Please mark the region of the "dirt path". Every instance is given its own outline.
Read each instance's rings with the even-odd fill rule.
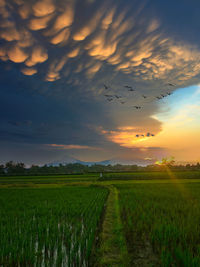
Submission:
[[[100,236],[100,246],[99,250],[97,254],[97,261],[95,265],[96,267],[109,266],[130,266],[129,263],[128,254],[124,237],[122,229],[122,224],[121,222],[118,201],[118,191],[114,186],[110,185],[111,186],[107,186],[110,192],[107,201],[105,215],[102,227],[102,232]]]
[[[113,267],[117,266],[122,267],[156,267],[161,266],[159,261],[157,257],[153,252],[151,244],[148,241],[144,242],[140,240],[132,240],[131,235],[125,237],[125,232],[124,234],[120,213],[118,194],[118,191],[116,187],[112,185],[107,186],[110,192],[107,200],[103,223],[101,233],[99,237],[99,246],[95,254],[95,263],[90,267]]]

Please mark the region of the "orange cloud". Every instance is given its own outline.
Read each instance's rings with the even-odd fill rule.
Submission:
[[[0,11],[1,17],[5,19],[9,18],[10,14],[6,6],[6,2],[2,0],[1,0],[0,5]]]
[[[74,33],[73,39],[76,41],[80,41],[84,40],[87,36],[91,34],[92,30],[90,27],[86,26],[84,27],[80,30],[80,31],[75,34]]]
[[[53,37],[50,42],[55,45],[62,43],[67,41],[70,35],[70,32],[68,28],[66,29],[65,29],[60,32]]]
[[[78,56],[80,49],[81,48],[76,48],[74,49],[68,53],[68,57],[70,58],[74,58],[74,57]]]
[[[25,47],[31,47],[33,44],[34,40],[30,32],[24,29],[21,29],[20,32],[20,41],[19,39],[18,44],[21,47],[27,48]]]
[[[30,29],[35,31],[39,30],[44,29],[48,26],[48,22],[52,19],[52,15],[50,15],[40,18],[35,18],[30,20],[29,23],[29,27]]]
[[[119,127],[115,130],[110,131],[102,130],[101,129],[101,133],[105,135],[107,139],[111,141],[120,145],[121,146],[131,148],[136,146],[136,144],[146,140],[149,140],[155,137],[150,135],[152,134],[147,133],[149,134],[147,135],[142,128],[129,126],[122,126],[124,127]],[[142,144],[138,145],[141,146],[141,145]]]
[[[46,51],[43,47],[39,46],[35,47],[34,47],[32,51],[31,57],[25,62],[26,65],[30,67],[36,65],[37,63],[41,63],[45,62],[48,58],[48,55]]]
[[[102,21],[102,28],[104,29],[108,29],[109,25],[112,23],[114,14],[116,9],[117,8],[114,8],[110,11],[109,11],[107,15],[106,15]]]
[[[0,34],[1,38],[2,38],[7,41],[9,42],[12,41],[16,40],[20,40],[20,34],[16,29],[14,26],[12,26],[14,27],[6,28],[3,30],[2,31]]]
[[[52,82],[57,80],[61,77],[60,76],[58,72],[49,71],[47,74],[46,79],[46,80]]]
[[[72,8],[73,7],[68,6],[66,10],[63,13],[59,14],[54,24],[54,28],[57,32],[58,31],[66,27],[68,27],[72,25],[74,17],[74,12]]]
[[[24,5],[20,6],[18,10],[19,14],[20,15],[22,19],[26,19],[30,16],[31,10],[30,6],[26,3]]]
[[[48,15],[54,12],[55,11],[55,7],[51,0],[42,0],[44,1],[39,1],[35,3],[32,7],[34,15],[38,17],[40,17]]]
[[[22,68],[21,71],[22,73],[29,76],[33,75],[37,73],[37,69],[33,68]]]
[[[95,64],[87,70],[87,72],[88,74],[92,74],[98,72],[102,65],[102,63],[97,63]]]
[[[8,58],[12,61],[16,63],[21,63],[25,61],[28,57],[28,55],[24,50],[17,46],[14,46],[10,48],[7,52]]]
[[[100,8],[87,23],[87,24],[83,26],[73,35],[73,39],[76,41],[81,41],[86,39],[96,28],[100,20],[104,13],[104,10],[101,8]]]
[[[122,69],[126,69],[130,66],[130,62],[125,62],[125,63],[118,65],[116,69],[118,70]]]
[[[5,0],[0,0],[0,7],[4,7],[6,3],[5,4]]]
[[[100,150],[100,148],[90,146],[78,145],[72,145],[74,144],[68,145],[53,144],[49,144],[49,146],[63,149],[83,149],[96,150]]]
[[[113,56],[108,58],[107,60],[110,64],[115,65],[119,64],[121,61],[121,56],[118,54],[117,54]]]
[[[107,58],[115,53],[117,45],[116,41],[115,43],[105,45],[101,44],[98,45],[89,51],[88,54],[91,56],[93,56],[101,60],[107,59]]]

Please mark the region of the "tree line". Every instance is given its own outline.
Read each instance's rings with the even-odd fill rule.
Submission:
[[[154,164],[146,166],[130,165],[120,165],[122,164],[110,165],[111,164],[105,165],[96,164],[92,165],[85,165],[78,163],[71,163],[64,165],[60,164],[59,166],[54,166],[42,165],[44,166],[33,165],[30,167],[26,167],[24,163],[20,162],[17,163],[12,161],[10,161],[5,164],[0,165],[0,176],[19,175],[49,175],[76,174],[96,173],[111,172],[124,172],[147,171],[165,171],[167,167],[174,171],[195,170],[200,170],[200,163],[195,164],[179,165],[175,165],[174,162],[168,162],[164,161],[159,164]]]

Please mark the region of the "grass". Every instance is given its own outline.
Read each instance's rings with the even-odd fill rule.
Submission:
[[[119,209],[118,198],[118,192],[116,188],[112,186],[108,186],[110,192],[107,200],[104,220],[103,222],[101,235],[100,236],[100,246],[97,250],[95,254],[96,254],[96,260],[93,265],[98,267],[105,266],[129,266],[128,254],[127,252],[126,243],[123,234],[122,226]]]
[[[97,267],[108,266],[195,266],[200,266],[200,188],[199,171],[194,172],[176,172],[172,173],[160,172],[148,173],[144,172],[116,174],[117,178],[109,177],[105,180],[98,180],[98,176],[77,175],[36,177],[0,177],[0,266],[41,266],[45,264],[49,266],[93,266]],[[128,175],[128,179],[123,179],[124,175]]]
[[[42,176],[0,176],[0,185],[13,184],[30,184],[28,183],[37,184],[50,184],[75,182],[79,182],[84,181],[84,182],[89,181],[95,181],[99,178],[98,174],[92,174],[84,175],[86,174],[81,174],[79,175],[62,175]]]
[[[117,180],[146,180],[163,179],[170,179],[171,177],[169,172],[165,171],[157,171],[153,172],[141,171],[140,172],[120,173],[104,173],[102,178],[98,179],[102,181]],[[175,171],[177,172],[172,172],[176,177],[178,179],[200,179],[200,171]]]
[[[69,186],[65,188],[35,189],[0,189],[0,237],[0,266],[43,266],[45,262],[45,266],[72,266],[76,265],[87,266],[89,261],[91,251],[95,237],[100,216],[102,212],[108,191],[106,188],[94,187]]]
[[[154,266],[200,266],[200,245],[199,241],[200,235],[200,207],[200,183],[193,184],[191,183],[180,183],[174,184],[161,184],[157,183],[151,184],[146,184],[122,185],[117,185],[119,192],[119,200],[124,232],[125,233],[129,254],[131,257],[131,261],[133,265],[137,258],[134,251],[137,251],[138,243],[145,252],[146,246],[146,242],[150,242],[153,251],[158,257],[161,263]]]

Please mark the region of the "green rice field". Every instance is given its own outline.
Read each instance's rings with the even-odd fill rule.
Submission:
[[[148,253],[148,243],[149,241],[153,252],[156,256],[158,266],[200,266],[200,183],[170,184],[162,184],[156,183],[152,184],[118,185],[120,209],[124,232],[132,264],[134,264],[135,254],[138,249],[144,253]],[[152,255],[149,255],[149,264],[154,262]]]
[[[171,177],[171,172],[163,171],[162,172],[160,171],[153,172],[141,171],[142,172],[136,171],[138,172],[134,172],[120,173],[121,172],[115,173],[104,173],[102,178],[101,179],[102,181],[119,180],[145,180],[166,179],[170,179],[174,177],[172,175]],[[200,171],[179,171],[175,172],[175,175],[177,179],[200,179]]]
[[[91,267],[114,266],[161,266],[166,267],[177,266],[196,267],[200,266],[200,180],[198,171],[190,172],[151,172],[117,173],[107,174],[106,179],[99,179],[99,174],[88,175],[64,176],[0,177],[0,267],[17,266],[87,266]]]
[[[93,186],[85,187],[76,186],[70,187],[65,188],[37,189],[0,189],[0,246],[0,266],[88,266],[88,263],[101,213],[108,193],[107,189]]]

